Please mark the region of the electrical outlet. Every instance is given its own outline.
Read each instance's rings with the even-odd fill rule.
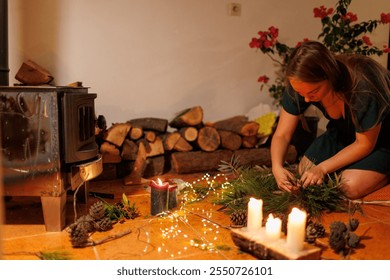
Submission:
[[[231,16],[241,16],[241,4],[239,3],[229,3],[228,6],[228,15]]]

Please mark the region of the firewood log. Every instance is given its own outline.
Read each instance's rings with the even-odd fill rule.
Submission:
[[[221,141],[220,136],[217,130],[213,127],[209,127],[205,126],[199,130],[197,141],[197,144],[201,150],[209,152],[217,150],[219,146]]]
[[[191,142],[195,141],[197,139],[198,135],[198,129],[194,127],[184,127],[179,130],[180,134],[186,141]]]
[[[114,124],[106,131],[104,136],[104,140],[109,142],[119,147],[122,146],[123,143],[127,135],[131,128],[131,124],[127,122],[128,123],[118,123]]]
[[[248,121],[248,118],[244,116],[236,116],[230,118],[218,121],[212,124],[212,126],[218,130],[225,130],[234,132],[239,134],[243,136],[250,136],[257,135],[258,130],[260,125],[256,122],[252,121]]]
[[[192,150],[193,150],[193,146],[186,141],[183,137],[180,136],[178,140],[174,146],[173,150],[181,152],[188,152]]]
[[[144,131],[145,130],[150,130],[159,132],[164,133],[166,132],[168,124],[168,120],[159,118],[139,118],[137,119],[133,119],[129,122],[133,125],[131,126],[142,127]]]
[[[190,126],[196,126],[202,123],[203,119],[203,110],[201,106],[194,106],[196,107],[188,108],[186,109],[176,114],[176,115],[169,123],[170,126],[174,128],[180,128]]]
[[[129,138],[132,140],[136,140],[140,139],[143,135],[143,131],[142,127],[138,127],[132,126],[130,131],[129,132]]]
[[[147,158],[146,162],[147,162],[143,177],[146,178],[154,177],[155,176],[159,176],[165,173],[165,157],[162,155],[159,156],[151,157]]]
[[[144,138],[149,142],[153,142],[155,141],[157,136],[156,137],[156,133],[152,131],[144,131]]]
[[[15,77],[17,80],[26,85],[35,85],[48,84],[53,80],[53,76],[50,74],[51,73],[36,63],[30,60],[29,60],[25,62],[24,62],[16,74]]]
[[[103,142],[100,147],[100,152],[102,155],[102,159],[103,163],[116,163],[121,162],[122,158],[121,158],[119,149],[114,145],[108,142]]]
[[[186,173],[192,173],[218,170],[220,164],[222,160],[229,162],[234,152],[227,150],[223,150],[221,149],[213,152],[196,151],[188,152],[178,152],[172,153],[171,158],[171,162],[172,168],[175,172],[179,174]]]
[[[224,149],[233,150],[231,151],[237,150],[241,147],[242,143],[242,139],[240,135],[232,131],[218,130],[218,132],[221,138],[221,147],[226,148]]]
[[[134,164],[133,169],[130,174],[124,177],[123,181],[125,185],[128,185],[141,184],[147,181],[143,177],[144,172],[146,167],[146,150],[144,145],[143,142],[140,142],[138,148],[137,156],[135,161]]]
[[[242,139],[242,146],[245,148],[253,148],[258,144],[259,140],[259,138],[255,135],[251,135],[253,136],[243,136]]]
[[[148,142],[148,149],[146,153],[146,157],[151,157],[164,154],[164,149],[163,142],[161,138],[162,137],[156,137],[155,141],[153,142],[146,141]]]
[[[234,151],[234,155],[238,158],[240,166],[244,166],[248,167],[256,165],[263,166],[271,166],[271,157],[269,148],[253,148],[251,149],[242,149]],[[286,157],[286,162],[290,163],[294,163],[296,160],[297,153],[295,148],[290,144]]]
[[[178,141],[181,137],[180,133],[176,131],[177,132],[174,132],[166,133],[163,138],[164,149],[167,151],[170,151],[174,149],[174,147]]]
[[[128,139],[126,139],[123,144],[122,147],[122,149],[121,156],[123,160],[135,160],[138,150],[138,146],[135,142]]]

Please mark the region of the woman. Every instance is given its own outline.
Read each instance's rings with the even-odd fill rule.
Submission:
[[[321,185],[328,175],[341,171],[341,188],[346,197],[353,199],[360,198],[384,186],[390,181],[390,72],[371,58],[361,55],[334,55],[325,46],[318,42],[310,41],[302,44],[292,52],[286,71],[287,88],[282,100],[282,107],[278,124],[271,143],[272,170],[279,188],[290,192],[300,186]],[[299,163],[298,170],[300,177],[299,182],[294,183],[295,177],[284,166],[284,160],[288,146],[299,120],[299,115],[303,113],[310,104],[318,107],[329,121],[326,132],[317,138],[307,150]]]

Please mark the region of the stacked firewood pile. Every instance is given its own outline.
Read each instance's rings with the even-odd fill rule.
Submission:
[[[259,123],[249,120],[244,116],[236,116],[212,123],[203,121],[203,110],[199,105],[185,110],[179,113],[170,121],[158,118],[145,118],[133,119],[126,122],[113,124],[108,129],[104,128],[97,129],[96,138],[103,158],[104,168],[102,179],[123,178],[124,184],[129,185],[143,183],[146,178],[164,174],[170,171],[177,173],[193,173],[217,170],[222,161],[229,162],[234,157],[239,159],[241,166],[262,165],[270,165],[270,157],[269,148],[260,146]],[[294,162],[296,158],[296,151],[292,146],[288,154],[287,161]]]

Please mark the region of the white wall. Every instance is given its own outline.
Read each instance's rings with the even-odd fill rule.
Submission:
[[[106,116],[108,123],[120,122],[139,117],[157,117],[171,119],[175,113],[188,107],[199,105],[203,107],[206,121],[213,121],[245,113],[260,102],[272,102],[265,92],[260,92],[257,77],[264,73],[270,75],[274,70],[272,63],[266,56],[250,48],[248,44],[259,30],[265,30],[272,24],[280,29],[280,40],[292,46],[304,38],[316,39],[320,29],[319,19],[313,17],[313,8],[322,5],[333,7],[337,0],[233,0],[242,5],[242,13],[240,17],[227,16],[227,0],[9,0],[10,85],[18,81],[13,78],[24,60],[31,59],[47,69],[54,75],[56,85],[64,85],[78,80],[98,94],[96,102],[96,113]],[[390,12],[390,0],[353,0],[351,11],[356,12],[361,20],[378,18],[381,11]],[[380,46],[388,43],[389,28],[377,28],[373,41]],[[386,57],[382,57],[382,62],[386,64]]]

